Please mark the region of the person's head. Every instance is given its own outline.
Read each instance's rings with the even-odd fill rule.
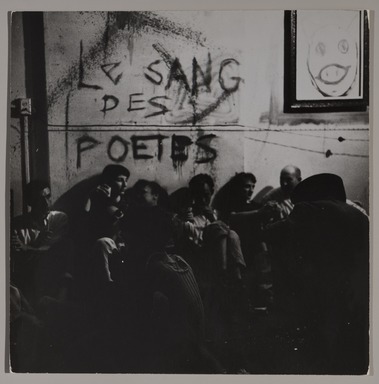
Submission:
[[[282,169],[280,175],[280,183],[281,189],[285,196],[289,197],[294,189],[299,184],[302,179],[301,176],[301,172],[299,168],[295,166],[291,165],[288,165]]]
[[[135,184],[132,189],[133,189],[133,197],[137,203],[142,205],[151,207],[156,206],[161,203],[161,199],[165,193],[165,191],[157,182],[140,179]]]
[[[295,204],[302,202],[306,202],[324,200],[337,200],[342,202],[346,202],[346,192],[342,178],[335,174],[324,173],[311,176],[305,179],[300,183],[298,185],[291,196],[291,201]]]
[[[241,202],[250,202],[252,198],[256,182],[256,176],[251,173],[242,172],[235,175],[231,180],[231,199],[237,199]]]
[[[26,185],[25,193],[25,197],[27,205],[31,208],[32,213],[36,215],[41,217],[45,217],[49,213],[51,206],[51,196],[50,187],[48,183],[44,181],[38,180],[34,180]]]
[[[194,204],[198,206],[206,206],[210,205],[211,199],[213,195],[214,191],[214,183],[212,177],[207,174],[198,174],[191,179],[189,183],[189,188],[194,200]]]
[[[101,184],[107,184],[111,189],[111,198],[116,199],[120,196],[125,194],[127,187],[127,183],[130,176],[129,170],[125,167],[121,165],[117,164],[108,164],[103,170],[101,177]]]

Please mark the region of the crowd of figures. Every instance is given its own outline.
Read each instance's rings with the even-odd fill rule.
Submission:
[[[369,270],[369,217],[359,203],[347,200],[342,179],[332,174],[313,175],[302,181],[300,170],[294,166],[286,166],[280,173],[280,188],[267,188],[253,196],[256,179],[252,173],[237,173],[215,194],[213,178],[207,174],[197,174],[187,184],[170,195],[156,181],[140,180],[128,189],[129,170],[120,164],[107,165],[93,187],[73,210],[51,208],[49,184],[35,180],[27,185],[25,196],[30,212],[11,220],[10,296],[10,345],[11,367],[14,372],[219,373],[247,373],[246,362],[251,358],[241,347],[241,342],[230,342],[222,355],[213,345],[225,340],[240,340],[254,325],[254,315],[286,310],[293,317],[298,328],[308,328],[304,351],[312,356],[313,364],[294,373],[366,373],[368,368]]]

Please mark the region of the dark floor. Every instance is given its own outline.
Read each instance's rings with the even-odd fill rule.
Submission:
[[[350,322],[346,321],[346,329],[342,331],[338,342],[334,344],[329,342],[329,338],[335,340],[334,335],[327,336],[316,333],[286,306],[273,305],[267,309],[250,310],[248,315],[244,316],[231,317],[227,324],[218,317],[208,329],[205,347],[220,365],[221,369],[205,368],[190,364],[177,370],[167,363],[175,353],[169,350],[167,356],[157,344],[157,352],[152,350],[152,344],[143,344],[145,328],[137,324],[124,322],[116,317],[104,318],[92,325],[80,318],[78,307],[56,306],[50,303],[48,312],[38,319],[30,317],[17,320],[11,329],[12,372],[91,373],[101,372],[108,373],[200,373],[255,374],[331,374],[348,375],[365,374],[367,370],[368,346],[364,341],[367,336],[367,327],[358,326],[352,329]],[[140,329],[140,335],[125,332],[126,338],[120,340],[121,329]],[[154,361],[152,365],[145,364],[152,356]],[[98,328],[102,321],[108,326]],[[79,323],[87,326],[77,327]]]

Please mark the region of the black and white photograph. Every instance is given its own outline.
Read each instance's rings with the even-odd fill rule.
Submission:
[[[7,314],[8,372],[13,375],[24,373],[232,375],[332,375],[367,376],[372,365],[371,344],[370,234],[372,205],[371,186],[370,44],[373,13],[370,9],[304,10],[300,9],[160,10],[21,10],[9,13],[9,31],[6,213],[7,217]]]

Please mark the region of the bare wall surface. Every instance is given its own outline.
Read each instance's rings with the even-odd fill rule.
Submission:
[[[284,11],[216,11],[163,12],[50,12],[44,14],[50,169],[53,197],[57,198],[78,183],[100,172],[106,163],[115,162],[128,166],[132,173],[131,183],[140,178],[156,179],[171,192],[187,183],[190,177],[201,172],[211,173],[219,187],[238,171],[246,170],[258,176],[257,189],[278,185],[280,169],[287,164],[299,165],[305,177],[318,172],[335,172],[344,179],[349,199],[360,200],[368,209],[369,149],[369,130],[367,114],[323,114],[320,119],[305,115],[292,117],[283,115]],[[21,64],[16,71],[22,75],[23,71]]]
[[[23,48],[24,44],[23,39],[22,13],[14,13],[12,16],[12,28],[10,54],[10,101],[13,102],[20,98],[26,97],[25,84],[25,78],[24,53]],[[9,131],[9,142],[8,155],[11,178],[10,183],[12,206],[13,213],[21,213],[22,205],[21,169],[20,138],[20,119],[15,117],[11,117]],[[13,108],[15,108],[14,103]]]

